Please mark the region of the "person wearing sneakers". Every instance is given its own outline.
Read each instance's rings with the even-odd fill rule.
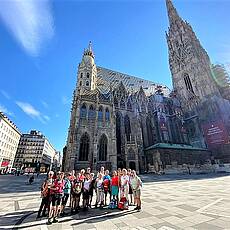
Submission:
[[[58,222],[57,216],[58,216],[60,210],[60,206],[63,195],[63,191],[65,184],[64,177],[64,173],[62,172],[58,172],[57,175],[57,179],[55,179],[53,184],[50,189],[51,191],[51,200],[52,206],[49,215],[47,224],[51,225],[50,224]]]
[[[133,191],[134,199],[134,201],[137,205],[135,209],[133,210],[137,210],[140,211],[141,209],[141,198],[140,200],[141,192],[142,182],[140,178],[136,175],[136,171],[134,170],[131,171],[130,179],[130,183],[132,187]]]

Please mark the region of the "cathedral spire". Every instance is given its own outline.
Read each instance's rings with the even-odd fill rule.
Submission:
[[[180,16],[178,14],[176,9],[173,5],[172,1],[170,0],[166,0],[166,4],[167,8],[168,16],[170,27],[174,22],[175,24],[176,20],[181,20]]]
[[[92,43],[93,42],[89,41],[89,44],[87,49],[84,49],[84,56],[91,56],[93,59],[95,57],[93,51],[92,47]]]

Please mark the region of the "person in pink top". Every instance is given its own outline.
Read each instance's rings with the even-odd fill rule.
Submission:
[[[60,206],[63,194],[63,190],[65,185],[64,178],[64,173],[62,172],[58,172],[57,175],[57,180],[56,178],[50,188],[51,195],[51,199],[52,207],[51,207],[49,215],[47,224],[50,225],[50,224],[58,222],[58,221],[57,217],[60,210]]]

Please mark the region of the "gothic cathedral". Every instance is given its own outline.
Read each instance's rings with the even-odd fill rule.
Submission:
[[[214,69],[206,52],[202,47],[191,26],[180,18],[171,1],[166,0],[169,22],[169,30],[166,34],[169,51],[169,64],[172,75],[173,87],[172,92],[167,86],[97,66],[91,44],[84,50],[82,59],[78,67],[77,84],[74,91],[65,157],[65,170],[79,169],[89,167],[97,171],[102,165],[111,170],[124,167],[135,169],[138,173],[152,169],[156,172],[185,165],[203,165],[218,157],[215,149],[209,139],[205,132],[210,132],[214,125],[226,129],[222,139],[227,138],[221,145],[227,145],[229,138],[230,104],[229,100],[224,98],[214,76]],[[225,157],[227,153],[223,152],[223,159],[230,157]]]

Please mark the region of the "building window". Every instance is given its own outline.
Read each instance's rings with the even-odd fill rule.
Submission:
[[[131,102],[132,101],[128,100],[127,105],[127,109],[131,111],[132,111],[132,107]]]
[[[106,121],[110,121],[110,113],[108,108],[106,108],[105,117]]]
[[[89,81],[86,81],[86,86],[89,86]]]
[[[83,73],[81,73],[80,76],[80,78],[83,78]]]
[[[98,121],[103,121],[103,108],[104,107],[100,106],[98,112]]]
[[[125,109],[125,102],[123,98],[122,98],[120,102],[120,107],[121,109]]]
[[[80,110],[80,118],[86,119],[87,111],[86,106],[87,105],[83,104]]]
[[[79,85],[82,86],[82,81],[80,81]]]
[[[125,132],[127,140],[128,141],[130,141],[131,132],[131,128],[129,116],[127,114],[124,118]]]
[[[88,161],[89,149],[90,140],[88,134],[86,133],[81,137],[80,142],[80,146],[79,157],[79,161]]]
[[[192,92],[193,93],[194,93],[190,78],[188,74],[186,72],[184,75],[184,80],[186,87],[186,89]]]
[[[88,118],[88,119],[92,120],[95,119],[96,113],[95,114],[95,109],[93,105],[90,105],[89,109]]]
[[[103,134],[100,139],[99,144],[99,161],[106,161],[107,159],[107,147],[108,141],[106,136],[104,135],[106,134]]]
[[[87,73],[87,78],[89,78],[89,73]]]

